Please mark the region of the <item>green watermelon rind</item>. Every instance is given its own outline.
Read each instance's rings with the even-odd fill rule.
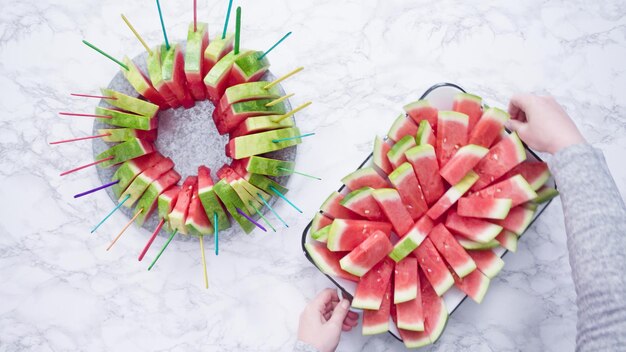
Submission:
[[[310,243],[305,243],[305,249],[315,264],[319,269],[321,271],[325,274],[333,276],[339,276],[323,259],[314,249],[314,245]]]
[[[439,111],[438,114],[438,120],[443,121],[454,122],[462,124],[466,126],[468,126],[469,120],[468,115],[467,115],[463,113],[452,111]]]
[[[474,232],[470,235],[474,236],[477,242],[483,243],[487,243],[494,239],[503,230],[502,226],[484,220],[472,218],[466,218],[471,219],[475,221],[481,221],[484,225],[482,231]],[[463,233],[457,228],[451,227],[446,220],[446,227],[447,227],[463,235],[468,235]]]
[[[399,131],[407,124],[414,124],[413,120],[408,119],[404,113],[400,114],[399,114],[392,124],[387,134],[387,136],[393,140],[398,140],[398,137],[403,138],[405,137],[402,137],[398,136]]]
[[[518,187],[521,190],[526,193],[526,199],[531,200],[537,198],[537,194],[532,188],[528,182],[519,174],[514,176],[511,179]]]
[[[360,168],[352,172],[341,179],[341,182],[348,187],[351,184],[357,180],[368,177],[381,177],[376,170],[372,167],[363,167],[365,168]]]
[[[343,235],[347,226],[347,224],[343,221],[337,221],[341,219],[336,219],[338,220],[334,220],[329,231],[327,241],[327,248],[332,251],[338,251],[340,242]],[[326,200],[328,201],[336,194],[334,193]],[[323,210],[324,205],[321,206],[322,210]]]
[[[393,145],[387,154],[387,156],[392,165],[397,165],[403,156],[406,151],[416,146],[415,137],[408,135],[403,137]]]
[[[331,225],[328,225],[318,230],[311,233],[311,237],[315,240],[320,242],[327,243],[328,237],[328,235],[330,231]]]
[[[428,136],[433,134],[433,132],[432,128],[430,124],[427,120],[423,120],[419,122],[418,131],[416,137],[416,142],[418,146],[420,145],[424,145],[428,144]]]
[[[464,238],[460,236],[455,236],[457,240],[462,247],[467,250],[480,250],[491,249],[499,246],[499,242],[494,239],[488,242],[484,243],[482,243],[474,241]]]
[[[253,173],[271,176],[280,176],[287,175],[291,174],[295,166],[294,162],[268,158],[257,156],[251,156],[247,165],[246,169],[248,172]]]
[[[376,136],[374,142],[373,154],[372,161],[373,159],[373,164],[377,166],[381,170],[386,173],[393,171],[390,169],[386,171],[385,163],[382,159],[387,157],[383,150],[383,146],[386,142],[379,136]]]
[[[460,101],[467,100],[478,103],[480,106],[482,103],[482,98],[479,96],[473,94],[467,93],[459,93],[455,96],[454,101]]]
[[[199,189],[198,195],[207,216],[212,223],[214,222],[214,214],[217,214],[218,221],[218,231],[227,229],[231,227],[230,220],[228,217],[217,196],[213,190],[213,186],[209,187],[206,187]]]
[[[204,55],[205,60],[207,58],[213,60],[211,61],[217,62],[224,51],[234,40],[234,33],[227,33],[224,39],[220,37],[211,40],[209,44],[205,50]]]
[[[492,279],[497,276],[497,274],[501,271],[505,264],[503,260],[498,256],[494,254],[493,257],[496,261],[494,262],[486,268],[478,266],[478,270],[486,276],[487,278]],[[472,251],[470,249],[468,252],[471,256]],[[500,244],[498,243],[497,242],[496,246]]]
[[[114,126],[130,128],[147,131],[156,127],[156,117],[150,117],[122,111],[105,108],[106,107],[97,106],[94,112],[98,115],[110,116],[112,118],[96,118],[106,124]]]
[[[494,198],[490,200],[492,200],[495,204],[494,208],[488,214],[483,217],[473,216],[461,214],[460,209],[461,211],[460,203],[457,212],[462,216],[471,217],[475,217],[487,219],[498,220],[502,220],[506,218],[511,208],[512,200],[505,198]],[[457,202],[461,202],[462,200],[466,200],[469,202],[474,199],[480,199],[478,198],[462,198]]]
[[[532,203],[539,204],[545,203],[559,195],[559,194],[558,190],[548,187],[544,187],[546,188],[540,189],[536,192],[537,196],[533,199],[531,201]]]
[[[437,324],[435,326],[432,331],[431,330],[429,336],[431,343],[435,343],[439,339],[447,324],[449,315],[443,299],[440,299],[441,307],[439,315],[437,320]]]
[[[231,51],[216,62],[214,66],[209,71],[204,78],[204,82],[207,87],[216,87],[219,82],[223,79],[230,73],[232,66],[237,59],[243,56],[252,54],[254,51],[242,51],[237,54]],[[205,58],[209,48],[211,47],[212,41],[205,51]]]
[[[389,323],[387,320],[387,322],[374,325],[363,325],[362,330],[362,335],[367,336],[368,336],[385,333],[389,330]]]
[[[270,64],[268,59],[265,55],[263,58],[263,52],[259,51],[255,51],[250,54],[242,56],[235,60],[233,67],[234,70],[238,70],[244,77],[247,80],[251,78],[254,74],[260,71],[269,69]]]
[[[496,239],[500,244],[502,247],[514,253],[517,251],[518,237],[514,232],[504,229],[502,232]],[[498,238],[501,236],[505,236],[505,238],[501,240]]]
[[[204,54],[202,51],[202,44],[204,35],[207,34],[208,27],[207,23],[200,22],[192,23],[189,25],[184,58],[184,71],[187,73],[201,73],[201,68]]]
[[[483,115],[480,119],[487,119],[494,120],[500,123],[500,124],[504,124],[506,121],[510,119],[510,115],[505,111],[495,107],[491,107],[484,110]]]
[[[113,106],[130,112],[150,118],[156,115],[159,109],[159,106],[148,101],[132,97],[112,89],[104,88],[100,88],[101,92],[104,96],[117,98],[115,99],[104,99],[104,101]]]
[[[421,144],[411,148],[405,152],[405,156],[406,156],[408,160],[414,162],[422,158],[436,158],[435,147],[429,144]]]
[[[123,62],[128,68],[128,70],[122,69],[121,71],[127,80],[140,95],[144,95],[151,87],[150,84],[136,65],[135,63],[126,56],[123,58]]]
[[[242,216],[237,212],[236,208],[239,208],[243,211],[247,210],[245,205],[236,192],[226,181],[221,180],[213,186],[213,189],[224,205],[226,206],[227,210],[244,231],[248,234],[255,228],[255,225]]]
[[[255,82],[248,82],[232,86],[226,89],[224,95],[230,106],[234,103],[246,100],[261,99],[276,99],[282,96],[280,88],[278,85],[265,89],[265,87],[271,82],[265,81],[257,81]]]
[[[474,294],[471,298],[478,304],[480,304],[483,300],[489,288],[491,279],[481,272],[481,274],[484,279],[479,286],[478,290],[475,295]]]
[[[102,152],[95,157],[96,161],[112,156],[114,158],[100,163],[98,165],[105,168],[127,161],[146,154],[153,151],[154,147],[151,143],[135,138],[124,142],[120,143]]]
[[[407,162],[404,162],[399,166],[391,173],[388,175],[389,179],[396,189],[398,184],[402,183],[404,179],[408,177],[412,174],[414,175],[413,168],[411,164]]]
[[[300,130],[296,127],[291,128],[286,128],[237,137],[230,141],[234,142],[234,155],[231,156],[235,159],[241,159],[243,158],[279,150],[302,143],[302,139],[300,138],[289,139],[274,143],[273,140],[296,137],[300,135]]]
[[[432,106],[427,99],[421,99],[407,104],[403,106],[404,111],[407,113],[415,108],[430,107]]]
[[[420,232],[417,226],[413,226],[402,239],[395,244],[393,250],[388,256],[392,259],[397,263],[406,257],[421,244],[423,240],[427,237],[428,233],[425,234]]]
[[[276,194],[270,187],[274,187],[279,192],[284,195],[288,192],[288,189],[277,182],[263,175],[253,174],[248,173],[245,178],[249,183],[262,190],[270,194]]]

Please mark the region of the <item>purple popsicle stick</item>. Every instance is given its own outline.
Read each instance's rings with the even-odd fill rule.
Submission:
[[[114,185],[120,182],[121,181],[117,180],[103,185],[78,194],[74,195],[74,198],[78,198],[92,193],[97,191]]]
[[[266,228],[264,227],[246,214],[241,209],[237,208],[236,207],[237,212],[241,215],[245,217],[247,220],[251,222],[259,228],[265,232],[267,232]]]

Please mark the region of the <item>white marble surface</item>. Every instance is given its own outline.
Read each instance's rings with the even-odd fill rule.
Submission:
[[[287,90],[297,93],[292,103],[315,102],[298,120],[303,132],[315,131],[317,136],[307,139],[299,151],[298,168],[323,177],[321,182],[293,177],[290,194],[308,215],[303,217],[284,204],[277,208],[292,226],[276,234],[239,235],[223,241],[219,257],[209,256],[210,290],[203,289],[197,242],[174,242],[151,273],[136,258],[148,234],[145,230],[130,229],[110,253],[103,249],[128,219],[115,215],[93,236],[88,229],[114,205],[103,192],[75,201],[71,195],[99,184],[94,169],[61,178],[59,171],[90,161],[89,141],[51,147],[46,142],[90,133],[90,119],[58,117],[57,110],[90,111],[94,102],[68,97],[70,92],[92,92],[108,83],[117,68],[79,43],[83,37],[117,55],[135,55],[142,49],[118,17],[123,11],[152,45],[159,41],[161,33],[153,1],[2,1],[0,15],[0,260],[0,351],[131,350],[197,351],[291,350],[301,308],[318,290],[331,284],[306,261],[300,250],[300,233],[325,196],[339,185],[339,178],[356,167],[368,152],[375,132],[384,132],[401,107],[435,82],[448,81],[457,83],[491,101],[504,103],[516,91],[549,92],[565,105],[589,141],[603,150],[622,193],[626,192],[626,169],[622,161],[626,142],[626,4],[619,1],[515,1],[497,2],[407,1],[239,1],[244,8],[243,46],[263,49],[291,29],[295,34],[270,56],[275,72],[281,74],[303,64],[307,70],[285,84]],[[486,351],[525,350],[566,351],[574,348],[576,311],[560,202],[554,202],[521,242],[518,253],[505,256],[506,266],[480,306],[468,301],[456,311],[434,350]],[[402,351],[403,346],[388,336],[365,338],[357,331],[343,335],[339,351]],[[191,1],[163,1],[165,20],[171,38],[184,38],[191,15]],[[211,35],[220,32],[227,1],[209,3],[200,0],[199,18],[209,22]]]

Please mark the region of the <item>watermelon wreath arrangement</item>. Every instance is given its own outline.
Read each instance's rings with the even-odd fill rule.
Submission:
[[[362,309],[362,333],[367,336],[389,331],[411,349],[434,343],[442,333],[450,313],[468,296],[478,304],[482,301],[490,282],[505,264],[500,257],[508,250],[515,252],[518,239],[551,199],[558,194],[546,164],[523,145],[516,133],[508,133],[503,126],[509,115],[501,109],[484,105],[480,97],[466,93],[459,87],[452,84],[440,84],[430,89],[417,101],[404,106],[404,111],[393,122],[385,138],[375,137],[373,152],[359,168],[342,179],[343,186],[326,199],[303,234],[303,247],[308,259],[347,294],[352,296],[352,308]]]
[[[166,232],[169,237],[153,260],[150,269],[177,233],[198,238],[202,252],[205,283],[208,288],[203,236],[214,235],[216,256],[218,252],[218,232],[228,233],[234,222],[245,234],[257,227],[264,231],[274,229],[268,210],[285,226],[288,226],[271,205],[278,198],[292,204],[284,195],[289,191],[285,186],[288,176],[294,173],[296,146],[302,142],[302,136],[295,124],[294,114],[311,103],[292,110],[288,98],[279,83],[303,69],[299,68],[277,79],[269,72],[270,65],[267,54],[290,35],[291,31],[265,52],[240,49],[241,8],[237,8],[235,34],[227,32],[232,0],[229,4],[223,31],[210,41],[207,24],[197,21],[194,0],[194,21],[190,23],[186,43],[172,43],[168,41],[158,0],[157,5],[165,40],[162,45],[150,48],[123,14],[123,19],[147,51],[133,60],[126,57],[120,61],[88,42],[84,43],[118,64],[122,69],[108,87],[101,90],[101,96],[72,94],[77,96],[101,98],[94,114],[60,113],[62,114],[94,117],[94,136],[56,142],[52,144],[88,139],[93,139],[95,162],[63,173],[62,176],[96,164],[103,185],[75,196],[80,197],[105,188],[118,205],[92,229],[92,233],[115,211],[122,209],[131,219],[109,246],[108,251],[131,223],[149,228],[153,232],[139,256],[141,261],[159,233]],[[205,157],[225,162],[214,175],[206,165],[195,165],[184,179],[173,160],[158,150],[158,126],[188,123],[189,118],[210,122],[213,131],[199,131],[210,135],[206,142],[215,145],[221,140],[226,145],[212,148]],[[175,141],[183,150],[190,135],[183,135]]]

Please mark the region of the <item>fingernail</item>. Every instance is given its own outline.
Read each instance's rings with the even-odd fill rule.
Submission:
[[[341,303],[341,307],[344,309],[348,309],[350,305],[350,302],[348,301],[349,300],[343,299]]]

